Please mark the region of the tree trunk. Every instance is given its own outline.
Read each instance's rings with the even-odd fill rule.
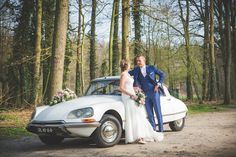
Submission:
[[[202,84],[202,98],[203,102],[205,100],[207,96],[206,97],[207,93],[207,87],[206,89],[208,82],[208,67],[209,45],[209,13],[208,4],[208,0],[205,0],[205,15],[203,20],[204,26],[204,46],[203,63],[203,67]]]
[[[189,0],[186,0],[186,16],[184,19],[183,13],[183,9],[180,0],[178,0],[178,4],[180,9],[180,16],[184,30],[185,47],[186,51],[187,70],[186,82],[187,90],[187,98],[188,100],[192,100],[193,99],[192,82],[192,68],[191,64],[190,49],[190,44],[189,27]]]
[[[91,22],[91,27],[90,42],[90,78],[91,80],[95,78],[96,72],[96,59],[95,44],[96,44],[95,41],[95,30],[96,26],[95,28],[96,20],[96,12],[97,4],[96,0],[92,0],[92,7]]]
[[[43,45],[45,57],[44,58],[42,61],[43,67],[43,74],[42,72],[43,78],[43,100],[47,100],[48,99],[49,91],[49,84],[51,64],[52,48],[53,39],[53,35],[55,19],[55,1],[53,0],[46,0],[48,1],[43,1],[43,20],[44,32],[43,37],[44,35]]]
[[[119,45],[118,41],[119,42],[118,36],[119,30],[118,32],[119,24],[119,4],[120,0],[114,0],[115,5],[115,9],[114,24],[114,29],[113,40],[112,53],[113,51],[112,58],[112,75],[118,75],[119,73],[119,64],[120,58]]]
[[[34,92],[35,96],[34,99],[34,103],[35,107],[42,102],[41,84],[40,82],[41,77],[40,72],[41,74],[41,58],[40,60],[41,54],[41,42],[42,34],[41,36],[42,24],[42,0],[37,0],[36,19],[36,30],[35,47],[35,57],[34,74]]]
[[[236,100],[236,81],[235,83],[236,77],[236,61],[235,63],[236,59],[236,43],[235,45],[236,41],[236,1],[234,0],[234,1],[232,0],[231,11],[231,23],[232,33],[231,38],[232,38],[231,42],[232,46],[232,57],[233,65],[231,69],[231,74],[232,72],[231,79],[231,92],[232,98],[230,99]]]
[[[216,62],[214,48],[214,43],[215,45],[214,38],[214,0],[210,0],[210,91],[209,92],[210,96],[210,101],[215,100],[216,98]]]
[[[84,91],[84,68],[83,63],[84,65],[83,55],[84,47],[85,31],[84,16],[84,14],[82,12],[82,1],[81,3],[80,12],[82,20],[82,24],[81,25],[82,29],[82,33],[81,46],[80,54],[81,54],[80,56],[81,60],[81,65],[80,63],[81,70],[80,68],[81,74],[81,91],[83,95]]]
[[[9,55],[10,54],[8,46],[10,45],[8,39],[7,40],[8,36],[7,33],[9,32],[4,29],[1,29],[5,26],[4,25],[2,21],[2,16],[0,16],[0,106],[2,106],[7,105],[7,101],[9,96],[8,85],[8,72],[9,68],[6,66],[8,61]]]
[[[50,87],[50,99],[60,90],[62,89],[63,81],[64,60],[65,56],[66,41],[66,37],[68,21],[68,0],[61,0],[56,2],[56,15],[54,31],[54,35],[52,53],[53,51],[52,62],[51,70]]]
[[[82,0],[79,0],[78,3],[79,3],[78,6],[79,4],[78,19],[78,32],[77,47],[77,52],[76,67],[76,83],[75,87],[76,85],[75,90],[76,94],[79,95],[81,94],[81,73],[80,69],[81,59],[80,57],[81,53],[80,55],[81,43],[81,11],[80,11],[82,8],[81,9],[82,5]]]
[[[225,51],[226,55],[225,56],[225,87],[224,100],[224,104],[230,104],[231,102],[231,88],[230,90],[231,82],[230,80],[231,76],[231,65],[232,61],[231,59],[232,55],[231,48],[231,34],[230,17],[230,2],[224,1],[223,1],[225,9],[225,30],[226,40]]]
[[[110,27],[110,31],[109,44],[109,69],[108,67],[109,71],[109,75],[112,75],[112,64],[113,58],[112,60],[113,54],[113,42],[114,28],[115,20],[114,22],[115,18],[115,14],[116,2],[117,4],[116,0],[114,0],[113,3],[112,14]]]
[[[127,0],[122,0],[122,59],[128,59],[129,57],[129,16],[130,12],[129,3],[131,1]]]
[[[147,33],[146,46],[146,55],[145,53],[146,60],[146,64],[150,64],[150,56],[151,44],[150,46],[151,40],[150,34],[151,32],[151,22],[150,17],[148,17],[148,21],[147,28],[148,26],[147,30],[148,29]]]
[[[140,5],[142,2],[142,0],[133,0],[133,6],[132,10],[134,25],[134,31],[135,35],[134,39],[135,37],[134,44],[134,55],[136,56],[141,54],[142,53],[141,36],[141,14]]]

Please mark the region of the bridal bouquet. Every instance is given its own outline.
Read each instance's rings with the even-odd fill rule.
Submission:
[[[136,102],[138,106],[144,105],[145,103],[145,94],[141,91],[140,90],[136,91],[137,100],[136,98],[135,102]]]
[[[57,104],[61,102],[63,102],[73,99],[77,97],[75,93],[71,90],[67,88],[65,89],[64,89],[58,92],[49,103],[51,106]]]

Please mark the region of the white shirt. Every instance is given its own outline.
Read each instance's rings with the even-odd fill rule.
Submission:
[[[142,75],[145,77],[147,75],[146,70],[146,65],[142,66],[144,67],[140,67]]]

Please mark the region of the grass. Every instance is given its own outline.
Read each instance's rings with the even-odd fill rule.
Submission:
[[[13,137],[28,136],[32,135],[32,134],[28,132],[25,128],[29,120],[32,110],[0,110],[0,138],[7,137]]]
[[[192,114],[199,113],[210,112],[214,112],[225,111],[231,109],[236,109],[236,105],[232,104],[227,105],[217,104],[192,104],[187,106],[189,110],[188,113]]]
[[[19,127],[15,128],[11,127],[6,127],[8,128],[0,128],[0,138],[7,137],[11,137],[15,138],[23,136],[29,136],[33,135],[24,128],[26,127]]]

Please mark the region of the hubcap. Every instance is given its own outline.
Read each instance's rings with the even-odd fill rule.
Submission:
[[[104,141],[108,142],[109,143],[113,142],[117,137],[118,133],[117,131],[117,127],[115,123],[111,121],[108,121],[104,123],[101,127],[101,135]]]
[[[175,121],[177,126],[180,126],[178,127],[182,126],[183,122],[183,119],[182,119]]]

